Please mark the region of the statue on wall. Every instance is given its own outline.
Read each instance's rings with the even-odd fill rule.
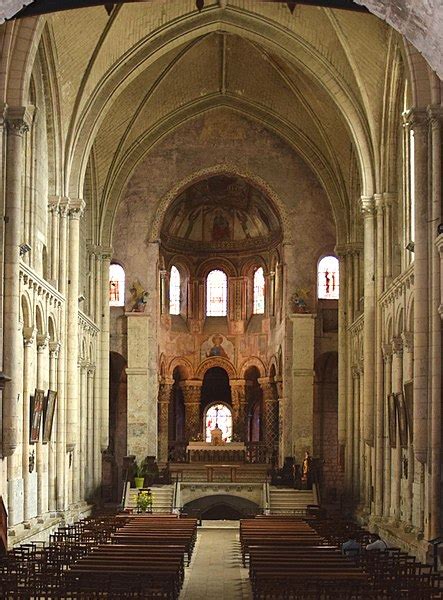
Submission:
[[[291,311],[293,313],[309,313],[308,309],[307,302],[309,295],[309,289],[305,288],[296,288],[290,299]]]
[[[137,278],[133,283],[130,289],[131,297],[131,307],[129,312],[144,312],[147,301],[149,296],[149,292],[145,290]]]

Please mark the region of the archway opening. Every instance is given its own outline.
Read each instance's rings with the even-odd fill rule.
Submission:
[[[207,408],[210,404],[218,403],[231,405],[231,392],[229,382],[229,377],[226,371],[221,367],[212,367],[206,371],[203,379],[203,383],[201,393],[201,402],[203,409]]]

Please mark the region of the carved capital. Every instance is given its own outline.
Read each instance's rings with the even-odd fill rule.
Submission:
[[[48,201],[48,209],[50,213],[53,213],[58,214],[59,212],[60,197],[58,196],[49,196]]]
[[[406,351],[409,352],[413,352],[414,346],[414,337],[413,332],[403,332],[401,338],[402,336],[403,345]]]
[[[61,343],[57,341],[55,342],[49,342],[49,347],[50,357],[55,358],[59,357],[58,356],[58,353],[61,347]]]
[[[383,195],[384,208],[390,208],[394,204],[395,204],[397,198],[397,194],[394,192],[384,192]]]
[[[37,330],[33,327],[24,327],[23,330],[23,337],[24,345],[27,346],[31,346],[34,342],[36,338],[36,336]]]
[[[375,211],[378,213],[382,213],[384,208],[384,199],[382,194],[374,194],[374,203]]]
[[[93,377],[95,373],[96,369],[96,365],[92,363],[88,363],[86,367],[87,369],[87,373],[88,377]]]
[[[391,342],[392,344],[393,354],[400,356],[402,355],[403,351],[403,340],[401,336],[395,336],[397,337],[393,337]]]
[[[374,213],[375,204],[374,197],[372,196],[362,196],[360,199],[360,203],[361,211],[363,215],[364,218],[368,217],[372,217]]]
[[[71,220],[79,219],[83,216],[86,204],[82,198],[78,198],[76,199],[70,199],[69,202],[68,215]]]
[[[58,207],[59,213],[61,217],[66,217],[68,216],[69,208],[69,199],[66,197],[61,197],[59,200]]]
[[[441,105],[432,105],[427,108],[428,119],[432,129],[439,129],[441,126],[443,118],[443,109]]]
[[[169,404],[172,398],[172,384],[163,383],[159,385],[158,398],[158,402],[161,403]]]
[[[113,253],[113,249],[111,247],[101,246],[97,246],[97,256],[99,256],[102,261],[110,261],[112,257]]]
[[[412,109],[404,113],[403,112],[404,125],[413,130],[415,134],[426,134],[428,125],[428,115],[426,109]]]
[[[37,350],[38,352],[42,352],[47,346],[49,341],[49,335],[45,334],[40,334],[36,336],[37,344]]]
[[[28,131],[32,120],[35,108],[31,106],[27,107],[16,107],[18,108],[8,107],[6,111],[5,122],[8,133],[14,135],[21,136]]]
[[[391,361],[393,351],[392,344],[388,343],[384,343],[383,345],[382,343],[382,349],[383,359],[385,363]]]

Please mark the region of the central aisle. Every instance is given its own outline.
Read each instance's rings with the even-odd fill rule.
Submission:
[[[191,564],[186,570],[184,585],[179,600],[206,600],[211,597],[220,600],[251,600],[252,596],[248,576],[248,570],[241,565],[241,558],[238,528],[224,528],[222,524],[219,528],[211,527],[200,529]]]

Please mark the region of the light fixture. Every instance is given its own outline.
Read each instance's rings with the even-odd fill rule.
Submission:
[[[31,250],[31,246],[26,243],[22,243],[19,247],[20,249],[20,256],[24,256],[25,254]]]
[[[413,241],[409,241],[405,248],[406,249],[411,252],[414,252],[415,248],[415,243]]]

